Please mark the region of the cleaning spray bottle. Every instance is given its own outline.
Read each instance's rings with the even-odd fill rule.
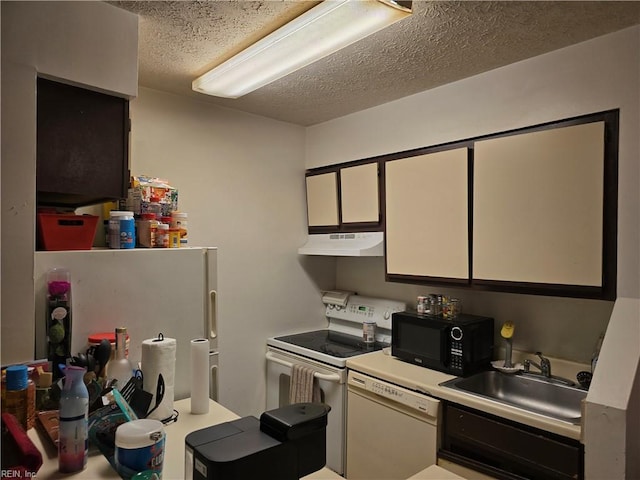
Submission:
[[[59,433],[58,456],[59,472],[68,473],[80,471],[86,467],[88,455],[88,417],[89,395],[83,380],[86,369],[81,367],[73,366],[67,366],[64,370],[64,386],[61,394],[59,414]]]

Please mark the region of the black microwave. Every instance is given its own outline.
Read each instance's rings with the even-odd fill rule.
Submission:
[[[425,367],[458,376],[466,376],[488,368],[492,359],[494,344],[494,318],[463,314],[451,319],[406,311],[392,314],[392,331],[391,354],[399,359]]]

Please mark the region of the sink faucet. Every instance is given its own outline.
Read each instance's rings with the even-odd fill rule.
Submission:
[[[549,360],[543,356],[541,352],[536,352],[536,354],[540,359],[540,365],[532,360],[528,359],[525,360],[523,365],[524,369],[524,372],[529,372],[530,366],[532,365],[539,369],[543,376],[548,377],[546,378],[551,378],[551,365]]]

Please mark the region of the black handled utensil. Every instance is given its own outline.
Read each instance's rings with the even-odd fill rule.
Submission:
[[[156,410],[162,401],[165,393],[165,385],[164,380],[162,374],[158,374],[158,380],[156,388],[155,399],[155,404],[153,408],[147,413],[147,417]]]

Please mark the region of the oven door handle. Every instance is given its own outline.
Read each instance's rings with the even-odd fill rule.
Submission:
[[[324,380],[337,383],[340,382],[340,376],[337,374],[323,374],[318,372],[314,372],[314,377],[320,380]],[[291,363],[276,357],[270,352],[266,352],[266,359],[273,362],[291,369],[294,365]]]

